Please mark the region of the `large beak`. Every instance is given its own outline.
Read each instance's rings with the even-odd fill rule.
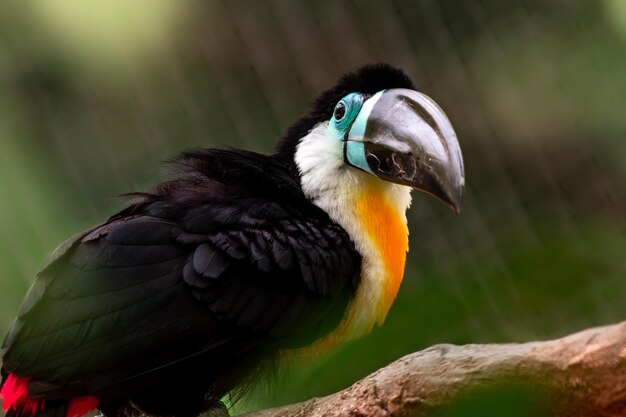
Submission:
[[[461,209],[465,181],[462,155],[456,135],[448,118],[437,104],[426,95],[407,89],[391,89],[379,92],[365,101],[346,138],[344,152],[344,157],[347,163],[387,181],[404,185],[421,190],[433,195],[451,207],[458,214]]]

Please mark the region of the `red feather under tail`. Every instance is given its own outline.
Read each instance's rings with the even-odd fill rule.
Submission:
[[[3,385],[0,395],[3,399],[3,411],[12,411],[22,415],[28,415],[32,417],[39,412],[43,411],[44,405],[44,400],[40,399],[33,399],[28,396],[28,384],[31,378],[24,378],[18,377],[12,374],[9,374]]]
[[[3,410],[6,412],[10,411],[20,416],[29,417],[34,417],[35,415],[44,411],[45,400],[41,399],[36,399],[28,397],[28,384],[31,378],[24,378],[18,377],[10,373],[4,383],[0,392],[0,395],[3,399]],[[70,400],[65,417],[80,417],[96,409],[99,404],[99,400],[95,397],[89,396],[75,398]]]
[[[96,409],[99,405],[99,401],[96,397],[90,396],[86,396],[82,397],[75,398],[70,401],[66,415],[66,417],[81,417],[86,414]]]

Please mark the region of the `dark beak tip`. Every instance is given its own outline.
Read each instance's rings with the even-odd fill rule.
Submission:
[[[462,211],[463,203],[463,196],[461,193],[461,197],[456,202],[454,210],[457,215],[460,215]]]
[[[458,215],[460,215],[462,211],[462,208],[465,195],[465,178],[463,174],[457,184],[455,192],[456,196],[453,200],[453,211]]]
[[[460,215],[462,211],[462,200],[453,200],[447,199],[447,201],[445,201],[450,209],[457,215]]]
[[[460,215],[462,211],[464,196],[463,188],[460,188],[462,189],[457,190],[455,197],[452,197],[448,195],[445,201],[455,214]]]

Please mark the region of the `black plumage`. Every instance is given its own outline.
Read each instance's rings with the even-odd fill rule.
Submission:
[[[97,396],[106,415],[119,415],[128,405],[158,415],[194,415],[241,383],[249,373],[281,349],[304,347],[337,327],[359,283],[361,258],[347,233],[304,195],[293,158],[298,140],[318,123],[329,118],[337,101],[348,92],[371,94],[386,88],[412,88],[412,83],[401,71],[385,65],[371,65],[342,78],[336,86],[320,95],[311,111],[290,128],[272,156],[237,150],[198,150],[184,153],[173,162],[176,172],[173,178],[144,193],[129,194],[134,203],[102,224],[77,236],[57,249],[27,295],[16,320],[3,342],[3,379],[10,373],[30,379],[29,396],[45,400],[47,416],[63,415],[68,399],[89,395]]]
[[[415,89],[413,81],[401,70],[387,64],[379,63],[364,66],[356,71],[345,74],[336,85],[320,94],[313,103],[310,111],[289,127],[284,137],[278,144],[275,157],[288,167],[293,175],[299,175],[293,156],[300,138],[304,137],[316,124],[329,120],[333,113],[335,106],[345,95],[355,92],[361,93],[366,97],[370,96],[381,90],[397,88]]]
[[[233,150],[202,150],[183,154],[175,163],[180,168],[176,178],[138,196],[131,207],[65,245],[39,276],[4,344],[4,370],[19,375],[36,375],[30,386],[32,396],[50,399],[95,395],[104,403],[124,404],[129,399],[147,411],[163,413],[163,407],[178,411],[182,403],[200,407],[205,390],[216,400],[232,388],[232,384],[213,385],[227,373],[245,374],[246,368],[256,366],[261,357],[280,348],[293,348],[306,345],[337,326],[357,283],[360,259],[346,233],[306,199],[297,182],[283,166],[268,156]],[[163,383],[186,386],[185,395],[197,396],[188,400],[170,396],[172,404],[166,406],[158,391],[173,389]],[[326,254],[314,249],[324,244]]]

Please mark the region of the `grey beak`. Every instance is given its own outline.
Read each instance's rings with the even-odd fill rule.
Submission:
[[[346,150],[350,146],[350,142],[361,142],[367,167],[351,163],[351,157],[346,157],[347,162],[361,169],[368,171],[384,180],[408,186],[429,193],[448,205],[457,213],[461,211],[465,181],[462,153],[454,130],[446,115],[434,101],[424,94],[409,89],[393,89],[380,92],[367,100],[353,124],[347,138]]]

